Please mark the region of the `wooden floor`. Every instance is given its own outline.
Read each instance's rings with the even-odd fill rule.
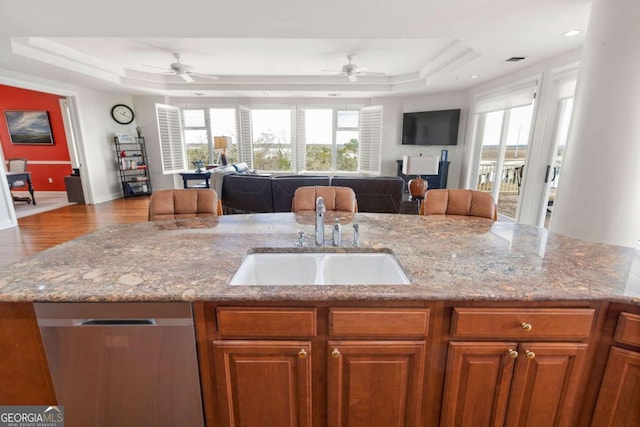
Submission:
[[[76,204],[46,212],[25,217],[18,220],[18,226],[4,230],[0,230],[0,265],[17,261],[25,257],[96,230],[107,225],[148,221],[148,209],[149,197],[140,196],[120,199],[95,205]]]

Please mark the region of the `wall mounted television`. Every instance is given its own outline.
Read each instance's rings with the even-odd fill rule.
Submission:
[[[403,122],[402,145],[457,145],[458,132],[460,117],[460,109],[446,110],[421,112],[403,113]]]

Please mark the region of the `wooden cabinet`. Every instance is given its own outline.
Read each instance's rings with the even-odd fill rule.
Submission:
[[[328,341],[329,358],[327,375],[328,421],[327,425],[339,427],[401,426],[420,426],[420,407],[424,369],[425,341]]]
[[[387,426],[569,426],[586,425],[590,422],[598,389],[587,392],[598,347],[604,316],[598,304],[522,303],[512,308],[503,303],[455,303],[387,302],[369,303],[364,301],[350,304],[325,302],[226,306],[215,302],[195,305],[196,320],[200,318],[199,346],[207,426],[330,426],[334,427]],[[600,413],[619,414],[610,425],[625,425],[620,419],[637,421],[637,405],[632,404],[639,388],[640,356],[632,348],[613,351],[608,369],[616,375],[606,375],[603,392]],[[637,339],[635,318],[625,318],[618,340],[621,346],[631,346]],[[606,357],[602,357],[598,375],[602,375]]]
[[[50,374],[40,332],[34,311],[33,304],[25,302],[1,302],[0,307],[0,342],[2,346],[0,354],[0,405],[56,405],[56,398],[52,380]]]
[[[544,342],[561,338],[579,340],[588,337],[593,321],[594,309],[513,309],[462,308],[454,309],[452,321],[452,340],[449,344],[441,420],[441,426],[536,426],[540,425],[559,426],[573,425],[579,407],[578,400],[585,364],[587,344],[580,342]],[[476,337],[484,341],[454,341],[461,337]],[[526,340],[536,337],[536,341]]]
[[[258,426],[262,427],[297,426],[303,427],[311,425],[311,343],[304,341],[215,341],[213,345],[220,402],[221,421],[224,426]]]
[[[354,427],[421,426],[421,411],[429,319],[429,308],[410,308],[252,307],[228,307],[207,305],[205,317],[215,312],[208,329],[210,356],[214,364],[215,404],[205,403],[205,409],[217,412],[206,416],[210,424],[222,426],[335,426]],[[204,395],[208,395],[207,384],[203,384]]]
[[[602,383],[600,389],[592,424],[594,426],[640,426],[640,314],[621,312],[619,318],[614,339],[616,344],[610,350]],[[618,346],[625,346],[629,349],[622,348]]]

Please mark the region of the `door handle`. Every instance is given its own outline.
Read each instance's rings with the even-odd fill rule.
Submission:
[[[552,165],[547,165],[545,176],[545,178],[544,182],[547,183],[549,181],[549,177],[551,166]]]

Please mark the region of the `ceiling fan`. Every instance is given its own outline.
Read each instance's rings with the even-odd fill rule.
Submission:
[[[339,73],[336,75],[347,76],[352,83],[358,81],[358,76],[368,75],[371,76],[384,76],[386,73],[378,72],[370,72],[368,67],[358,65],[351,63],[354,55],[351,54],[347,55],[348,63],[343,65],[341,70],[320,70],[324,72],[328,72]]]
[[[167,74],[174,74],[180,77],[186,82],[190,83],[195,81],[192,76],[199,76],[207,78],[207,79],[216,80],[219,78],[218,77],[211,75],[193,72],[193,66],[186,64],[181,62],[181,55],[178,53],[173,53],[173,55],[176,60],[177,61],[170,64],[168,69],[163,68]],[[160,68],[162,67],[153,67],[156,68]]]

